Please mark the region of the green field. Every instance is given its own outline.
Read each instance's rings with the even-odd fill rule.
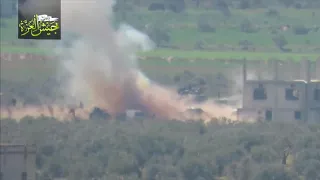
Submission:
[[[311,54],[286,53],[274,52],[244,52],[228,51],[224,52],[204,51],[198,51],[194,50],[190,51],[186,51],[167,49],[159,49],[152,51],[140,54],[144,56],[157,57],[168,57],[172,56],[174,58],[189,59],[193,60],[202,59],[206,60],[225,59],[233,59],[237,60],[238,59],[257,60],[268,60],[272,59],[283,60],[300,60],[304,58],[312,60],[316,60],[316,59],[320,58],[320,54],[315,54],[317,53]]]
[[[198,63],[200,59],[204,60],[208,60],[229,59],[240,60],[244,58],[248,60],[268,60],[272,59],[283,60],[295,60],[308,59],[313,61],[320,58],[320,54],[312,53],[292,53],[270,52],[255,52],[233,51],[224,51],[226,52],[220,51],[221,52],[213,51],[204,51],[196,50],[188,51],[184,50],[164,49],[157,49],[148,52],[144,52],[137,54],[140,56],[150,57],[150,59],[165,58],[171,57],[177,61],[177,59],[184,60],[197,60]],[[35,48],[6,46],[2,45],[1,50],[2,52],[19,53],[33,53],[35,54],[50,55],[54,53],[49,49],[45,49]]]
[[[12,53],[27,53],[43,55],[53,55],[52,50],[43,48],[28,47],[20,46],[4,45],[2,43],[1,48],[1,52]]]
[[[113,63],[93,64],[95,56],[85,56],[90,64],[70,65],[75,72],[68,75],[56,53],[43,41],[17,39],[17,25],[16,10],[17,2],[10,0],[1,0],[0,16],[12,18],[1,18],[0,31],[1,69],[0,73],[1,113],[1,144],[14,144],[18,143],[35,144],[37,148],[35,168],[38,179],[56,179],[81,180],[94,179],[125,180],[315,180],[320,178],[320,125],[307,120],[302,107],[294,109],[289,107],[278,110],[286,113],[280,116],[267,117],[272,108],[249,107],[245,100],[249,97],[243,77],[243,60],[247,59],[247,79],[270,80],[277,76],[281,80],[304,79],[306,65],[301,67],[300,60],[307,59],[312,61],[310,71],[314,80],[317,68],[315,60],[320,59],[320,0],[274,0],[270,1],[250,0],[117,0],[114,9],[115,25],[120,22],[124,22],[147,34],[159,47],[149,52],[138,52],[137,67],[152,81],[168,89],[170,93],[153,86],[146,88],[141,87],[138,77],[119,76],[126,70],[132,71],[126,67],[117,69],[103,68]],[[249,118],[255,108],[259,120],[255,123],[234,123],[226,125],[222,123],[229,118],[235,107],[219,107],[219,103],[231,105],[231,101],[242,102],[245,110],[250,109],[251,113],[244,113]],[[103,115],[113,109],[126,108],[128,104],[133,109],[141,109],[144,113],[130,119],[125,117],[129,113],[122,113],[111,119]],[[293,87],[293,82],[279,98],[286,98],[292,87],[293,96],[299,95],[300,87]],[[200,105],[191,102],[190,91],[195,91],[196,99],[210,98],[207,102]],[[202,117],[224,116],[223,121],[204,123]],[[66,113],[77,115],[70,121],[63,121]],[[165,9],[158,11],[147,10],[150,4]],[[176,98],[170,100],[173,90],[181,95],[181,101]],[[265,92],[270,100],[274,94],[267,86]],[[317,109],[310,108],[310,116],[316,117]],[[116,57],[121,52],[113,52],[112,60],[123,60]],[[27,1],[23,2],[28,12],[32,10]],[[100,23],[103,18],[94,19],[88,14],[92,21]],[[89,99],[93,95],[93,103],[81,100]],[[75,7],[81,4],[85,1],[75,1]],[[13,121],[22,115],[27,115],[19,121]],[[272,60],[280,60],[277,68]],[[75,76],[77,81],[71,82],[67,80]],[[75,108],[78,103],[83,104],[83,108]],[[44,4],[33,1],[41,8]],[[107,43],[110,39],[98,38]],[[78,14],[71,11],[64,11],[74,15]],[[197,118],[196,122],[186,120]],[[288,30],[283,30],[283,26],[288,26]],[[63,45],[65,41],[55,41]],[[78,89],[71,91],[70,86]],[[291,112],[293,117],[286,118]],[[259,119],[265,115],[265,121]],[[104,5],[99,8],[109,9]],[[104,79],[109,74],[114,76]],[[184,114],[184,109],[191,113]],[[294,116],[297,121],[290,121]],[[94,104],[94,111],[90,110]],[[99,112],[98,108],[106,113]],[[81,98],[76,94],[77,90]]]
[[[276,58],[285,59],[290,58],[295,59],[299,59],[303,56],[314,59],[320,51],[320,31],[311,31],[307,34],[301,35],[294,34],[292,28],[284,32],[279,30],[280,26],[289,24],[293,27],[301,25],[310,28],[320,26],[320,12],[316,9],[305,9],[277,8],[278,16],[267,16],[268,9],[260,9],[240,10],[232,9],[230,18],[223,16],[221,12],[214,10],[199,10],[189,9],[185,12],[179,14],[167,12],[149,12],[144,9],[137,10],[133,12],[128,12],[125,21],[140,30],[145,31],[145,26],[148,25],[154,26],[155,24],[165,31],[170,37],[170,41],[162,44],[168,46],[173,46],[183,50],[194,49],[200,42],[206,51],[224,51],[222,52],[188,52],[188,58],[240,58],[255,59],[260,58],[265,59]],[[1,19],[6,25],[1,28],[1,48],[3,52],[19,52],[42,53],[42,51],[35,49],[24,41],[17,39],[17,19]],[[287,42],[286,48],[290,48],[294,53],[290,54],[279,53],[279,49],[275,45],[272,38],[283,35]],[[185,58],[185,51],[159,50],[161,51],[146,53],[147,55],[159,57],[174,56]],[[246,33],[240,31],[240,25],[247,18],[253,25],[260,30],[255,33]],[[198,24],[200,19],[214,27],[217,32],[205,32],[199,31]],[[241,47],[240,42],[245,40],[251,43],[251,47],[256,48],[254,53],[246,51],[241,52]],[[15,48],[11,45],[16,46],[29,47],[27,48]],[[276,30],[276,34],[271,32]],[[228,52],[230,51],[238,51],[236,52]],[[299,53],[303,55],[294,54]]]
[[[279,15],[273,16],[269,16],[265,14],[271,10],[266,8],[262,9],[249,9],[245,10],[231,9],[231,16],[226,17],[219,11],[215,10],[193,9],[191,8],[182,13],[162,12],[149,12],[145,9],[137,9],[132,12],[127,12],[126,18],[122,20],[142,31],[146,31],[145,25],[155,25],[166,32],[170,37],[170,41],[162,44],[166,46],[173,46],[177,49],[164,48],[160,48],[147,52],[137,53],[141,57],[145,57],[139,63],[143,70],[156,78],[159,66],[166,69],[165,71],[172,76],[177,72],[187,69],[191,69],[195,72],[201,72],[203,73],[212,71],[212,67],[230,66],[231,65],[218,60],[270,60],[270,59],[298,61],[302,59],[308,59],[313,61],[320,58],[320,32],[311,31],[307,34],[303,35],[298,35],[294,34],[292,28],[285,32],[279,31],[280,26],[285,25],[289,25],[293,26],[303,25],[308,28],[312,28],[320,25],[320,10],[311,9],[275,8]],[[1,29],[1,52],[14,53],[27,53],[43,55],[53,55],[52,50],[47,48],[39,48],[34,41],[17,40],[17,19],[0,19],[6,24]],[[38,73],[45,74],[47,73],[52,74],[56,66],[55,63],[43,64],[39,62],[27,63],[28,64],[11,65],[2,71],[2,78],[9,79],[13,77],[20,77],[29,76],[36,77]],[[293,50],[289,53],[281,52],[275,45],[272,39],[275,35],[283,35],[288,43],[285,47]],[[240,31],[240,24],[247,19],[260,30],[255,33],[246,33]],[[200,20],[209,24],[215,28],[216,32],[203,32],[199,30],[198,24]],[[249,41],[254,50],[241,50],[241,46],[239,42],[244,40]],[[201,41],[203,51],[194,47]],[[13,73],[11,69],[16,69],[18,73]],[[168,62],[169,57],[172,57],[172,61]],[[276,29],[276,34],[270,33]]]

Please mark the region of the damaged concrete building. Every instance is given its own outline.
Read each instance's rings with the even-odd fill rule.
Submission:
[[[34,145],[12,144],[0,144],[0,176],[0,180],[37,180],[36,173],[36,146]]]
[[[264,79],[260,78],[256,80],[247,80],[247,64],[244,60],[243,69],[243,106],[237,110],[237,115],[239,120],[246,120],[251,119],[261,121],[270,121],[274,120],[281,121],[290,121],[295,120],[313,122],[320,122],[320,59],[314,62],[307,60],[300,62],[300,67],[299,71],[293,68],[286,69],[290,72],[300,76],[299,80],[287,78],[287,80],[280,76],[279,61],[272,61],[272,73],[273,77],[270,79]]]

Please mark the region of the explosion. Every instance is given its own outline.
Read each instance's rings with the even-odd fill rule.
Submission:
[[[123,24],[117,29],[112,26],[113,13],[112,9],[114,2],[111,0],[90,0],[82,1],[62,0],[62,30],[79,35],[80,38],[73,42],[72,48],[62,48],[60,52],[61,62],[62,68],[60,73],[68,73],[63,89],[66,95],[66,103],[83,102],[87,108],[98,107],[104,110],[114,117],[118,114],[124,112],[128,109],[137,109],[146,112],[150,115],[167,119],[187,120],[198,119],[210,120],[216,117],[223,117],[234,119],[233,108],[229,107],[223,107],[210,102],[197,104],[185,98],[181,98],[174,90],[160,85],[147,78],[140,70],[135,55],[137,51],[153,49],[154,43],[144,34],[127,25]],[[205,112],[200,115],[196,115],[187,111],[191,108],[200,108]],[[38,0],[32,0],[32,2],[39,1],[39,3],[44,3],[48,1]],[[62,38],[67,37],[63,33]]]

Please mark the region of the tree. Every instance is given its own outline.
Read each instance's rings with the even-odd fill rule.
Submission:
[[[242,32],[249,33],[253,33],[258,32],[258,29],[254,27],[254,24],[248,19],[246,19],[242,21],[240,25],[240,31]]]
[[[275,9],[268,9],[266,13],[266,16],[273,17],[278,17],[279,15],[279,11],[278,11]]]
[[[289,180],[300,180],[300,178],[296,173],[289,171],[288,171],[282,166],[277,165],[273,166],[270,166],[261,170],[254,178],[253,180]]]
[[[57,163],[52,163],[51,165],[50,163],[49,170],[52,175],[52,177],[57,178],[61,178],[66,176],[67,175],[65,171],[61,165]]]
[[[278,35],[280,36],[276,36],[272,38],[273,41],[278,48],[282,51],[285,51],[288,50],[283,47],[286,46],[288,43],[286,39],[283,35]]]
[[[223,15],[227,17],[231,16],[231,13],[228,5],[225,1],[221,0],[217,0],[219,1],[216,1],[216,8],[223,13]]]
[[[198,29],[198,31],[203,32],[216,32],[216,28],[214,27],[210,24],[209,23],[209,22],[202,18],[198,21],[197,25]]]
[[[310,29],[305,27],[302,25],[297,25],[299,26],[294,26],[293,29],[294,34],[299,35],[304,35],[309,33]]]
[[[294,0],[279,0],[279,2],[283,4],[288,8],[292,5],[294,4]]]
[[[215,175],[217,172],[217,167],[207,162],[209,160],[201,156],[196,158],[196,157],[188,159],[185,159],[185,161],[183,165],[182,166],[182,171],[186,180],[193,180],[198,178],[211,179],[215,180]]]
[[[293,122],[281,123],[276,121],[267,123],[255,123],[249,124],[241,123],[230,125],[221,124],[217,122],[206,123],[200,122],[163,121],[163,119],[132,119],[128,121],[74,121],[62,122],[55,119],[42,117],[38,118],[27,117],[19,121],[14,121],[10,119],[1,119],[1,142],[36,142],[38,150],[36,160],[37,169],[41,179],[49,180],[55,178],[65,178],[69,180],[105,179],[146,180],[154,179],[159,180],[219,180],[231,179],[244,180],[302,180],[300,179],[311,180],[319,179],[320,155],[318,148],[320,144],[319,136],[320,126],[316,125],[297,124]],[[286,146],[293,147],[291,153],[294,157],[293,166],[283,165],[281,161],[282,151]],[[202,80],[196,80],[198,75],[187,71],[178,80],[193,80],[203,84]],[[290,139],[282,141],[275,140],[289,135]]]
[[[154,25],[150,25],[147,29],[147,33],[150,38],[159,46],[161,46],[170,42],[170,36],[167,29],[159,24],[152,24]]]
[[[254,45],[253,44],[253,43],[247,40],[241,40],[239,43],[239,44],[243,50],[248,50],[250,46]]]
[[[184,0],[165,0],[165,3],[167,7],[165,8],[167,9],[173,11],[171,12],[179,13],[185,10],[186,6],[186,4]]]
[[[320,171],[319,173],[320,165],[320,161],[318,160],[317,160],[311,159],[313,160],[309,160],[306,167],[305,168],[303,172],[305,179],[308,180],[320,179]]]
[[[197,9],[198,8],[199,8],[201,1],[202,0],[193,0],[191,1],[195,1]]]
[[[115,5],[113,7],[113,11],[115,12],[116,16],[119,20],[123,21],[127,20],[127,13],[132,11],[134,10],[134,6],[131,2],[124,0],[117,0]]]
[[[252,6],[251,5],[249,0],[241,0],[240,3],[239,8],[242,9],[248,9]]]

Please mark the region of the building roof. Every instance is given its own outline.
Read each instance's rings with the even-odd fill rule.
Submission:
[[[307,84],[307,81],[305,80],[301,80],[297,79],[299,80],[246,80],[246,83],[252,83],[256,84],[254,83],[270,84],[274,84],[281,83],[281,84],[286,83],[290,84],[291,83],[302,83]],[[310,80],[311,83],[320,83],[320,80],[314,79]]]
[[[258,83],[265,84],[293,84],[291,83],[300,84],[305,84],[306,82],[307,81],[299,80],[289,80],[291,81],[285,80],[247,80],[246,83],[249,84],[260,84]]]
[[[309,81],[311,82],[315,82],[316,83],[320,82],[320,80],[316,79],[313,79]],[[297,82],[302,82],[307,83],[307,81],[305,80],[293,80]]]

